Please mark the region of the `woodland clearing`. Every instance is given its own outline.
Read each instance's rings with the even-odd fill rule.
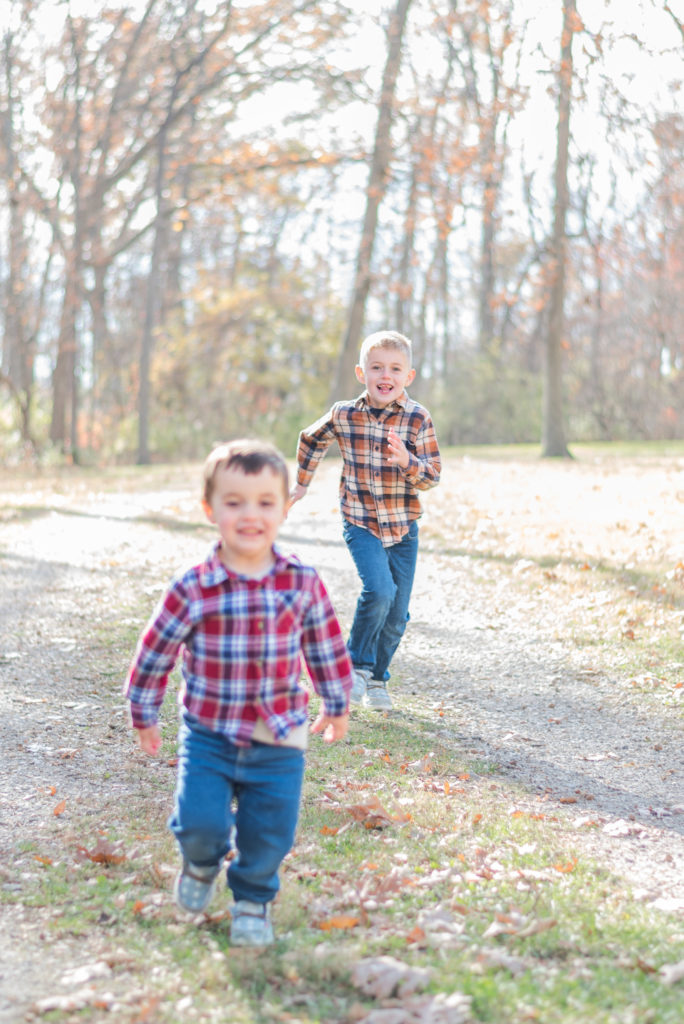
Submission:
[[[660,931],[663,947],[649,959],[635,951],[628,971],[649,989],[631,996],[635,1021],[676,1022],[671,1005],[684,973],[684,447],[658,449],[582,448],[574,461],[543,461],[524,449],[448,454],[442,484],[426,496],[411,622],[393,667],[394,714],[355,713],[344,750],[313,748],[301,837],[286,870],[275,923],[291,942],[264,957],[259,983],[252,978],[256,961],[233,956],[225,940],[227,904],[199,928],[179,919],[170,903],[175,853],[163,830],[173,787],[173,698],[167,695],[165,757],[151,762],[134,749],[120,687],[141,626],[173,570],[202,557],[213,535],[198,508],[199,466],[4,472],[0,502],[0,893],[0,1021],[337,1021],[404,1024],[414,1021],[627,1021],[600,996],[590,1012],[536,980],[523,1000],[518,990],[496,1012],[496,995],[544,963],[579,979],[613,949],[612,972],[630,955],[627,939],[582,941],[512,953],[504,947],[509,935],[531,944],[551,919],[537,910],[543,869],[569,886],[581,870],[600,881],[592,913],[619,898],[622,916]],[[349,624],[357,592],[354,568],[341,538],[336,495],[339,463],[330,456],[282,529],[281,542],[320,570],[344,624]],[[365,844],[379,831],[396,861],[381,876],[396,883],[401,865],[419,864],[421,894],[434,887],[434,907],[414,898],[403,910],[404,929],[375,927],[382,886],[361,884],[379,855],[336,824],[352,807],[366,826]],[[448,914],[440,927],[444,949],[458,946],[463,976],[428,983],[429,1003],[416,976],[382,983],[355,975],[371,953],[394,956],[418,972],[442,947],[429,941],[431,911]],[[525,855],[538,866],[518,865],[516,887],[535,896],[520,909],[502,889],[506,858]],[[429,854],[445,796],[458,822]],[[298,934],[308,938],[306,969],[296,958]],[[418,812],[435,824],[418,827]],[[497,835],[482,830],[497,820]]]

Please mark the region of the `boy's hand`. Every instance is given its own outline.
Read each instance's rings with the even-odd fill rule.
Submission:
[[[390,454],[387,460],[389,464],[398,466],[404,469],[408,468],[410,459],[409,451],[403,441],[395,431],[394,428],[390,428],[388,434],[388,445],[390,449]]]
[[[151,756],[156,756],[160,749],[161,745],[161,736],[159,727],[157,724],[143,729],[136,729],[137,737],[139,745],[144,752]]]
[[[288,511],[294,504],[305,496],[308,488],[303,485],[297,484],[290,490],[289,500],[287,506]]]
[[[316,719],[311,726],[311,733],[323,732],[323,738],[325,742],[333,742],[343,739],[347,732],[349,720],[349,712],[341,716],[332,717],[321,711]]]

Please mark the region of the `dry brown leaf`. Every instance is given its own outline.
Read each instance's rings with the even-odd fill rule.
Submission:
[[[386,810],[377,796],[373,795],[369,798],[368,803],[352,805],[347,808],[348,811],[355,820],[361,822],[367,829],[378,828],[383,828],[391,824],[393,819]]]
[[[423,995],[415,995],[401,1000],[395,999],[388,1001],[385,1006],[372,1010],[370,1014],[362,1018],[356,1024],[468,1024],[472,1019],[470,1012],[471,997],[457,992],[448,995],[441,993],[435,996]]]
[[[664,965],[660,968],[660,974],[664,984],[670,986],[684,980],[684,959],[676,964]]]
[[[93,862],[108,865],[115,865],[120,864],[126,861],[126,855],[122,852],[121,848],[100,837],[97,840],[94,848],[90,850],[83,846],[77,846],[77,853],[82,859],[87,859]]]
[[[59,816],[65,811],[66,805],[66,800],[62,799],[54,808],[52,812],[54,816]]]
[[[373,958],[366,958],[357,962],[352,970],[352,983],[366,995],[378,999],[384,999],[394,995],[403,997],[429,984],[431,977],[431,970],[413,967],[391,956],[381,956]]]

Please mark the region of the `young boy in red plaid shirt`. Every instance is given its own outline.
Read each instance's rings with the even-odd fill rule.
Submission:
[[[418,492],[437,485],[442,467],[436,435],[428,410],[409,398],[405,389],[415,380],[410,341],[398,332],[387,330],[369,335],[362,344],[355,377],[367,389],[356,400],[337,402],[324,416],[300,433],[297,451],[297,482],[291,494],[292,504],[303,497],[318,465],[332,443],[337,440],[343,460],[340,495],[344,537],[363,584],[347,644],[355,670],[351,701],[381,711],[393,708],[386,686],[389,677],[389,664],[406,628],[418,548],[418,519],[422,513]]]
[[[174,810],[168,824],[179,845],[184,863],[175,883],[175,898],[180,908],[196,914],[206,908],[233,834],[236,854],[227,868],[227,882],[235,900],[232,916],[231,943],[261,947],[274,941],[270,909],[279,887],[278,870],[294,841],[301,791],[307,735],[307,689],[299,682],[302,656],[323,706],[311,729],[330,741],[342,739],[347,731],[352,668],[341,630],[324,585],[315,570],[275,547],[278,530],[286,515],[289,497],[288,472],[283,456],[272,446],[256,441],[237,441],[216,447],[204,464],[203,509],[220,534],[205,560],[174,578],[140,638],[125,686],[139,743],[146,754],[157,755],[161,744],[158,716],[170,674],[183,647],[178,773]]]

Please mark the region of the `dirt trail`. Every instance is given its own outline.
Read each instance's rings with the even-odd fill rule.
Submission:
[[[562,808],[578,818],[577,843],[634,889],[639,898],[684,915],[684,751],[681,705],[672,709],[630,694],[611,675],[592,666],[587,654],[558,628],[564,611],[558,602],[513,586],[511,572],[493,573],[488,562],[470,557],[456,536],[451,554],[429,536],[452,513],[462,532],[470,528],[463,509],[482,515],[482,467],[459,465],[462,507],[453,510],[448,491],[427,517],[409,628],[395,663],[391,687],[398,708],[444,704],[450,712],[442,737],[462,754],[500,765],[499,779],[522,786],[521,804]],[[141,772],[165,768],[144,766],[128,738],[119,686],[131,652],[106,647],[107,627],[131,615],[135,630],[142,624],[131,612],[144,592],[151,607],[159,590],[176,567],[202,556],[213,535],[198,517],[194,480],[177,471],[145,493],[126,490],[90,493],[87,486],[48,489],[39,480],[15,492],[6,485],[0,505],[0,884],[6,893],[19,894],[41,867],[34,850],[57,861],[74,841],[67,813],[55,813],[60,801],[76,801],[94,820],[111,826],[135,789]],[[0,1022],[23,1021],[26,1008],[36,999],[55,990],[64,971],[82,958],[78,938],[68,933],[55,945],[44,928],[54,912],[51,908],[3,904],[0,934]],[[311,494],[292,511],[280,539],[319,567],[343,620],[349,623],[357,591],[355,571],[341,538],[336,502],[337,466],[323,464]],[[513,572],[542,572],[533,560],[521,567],[517,559]]]

